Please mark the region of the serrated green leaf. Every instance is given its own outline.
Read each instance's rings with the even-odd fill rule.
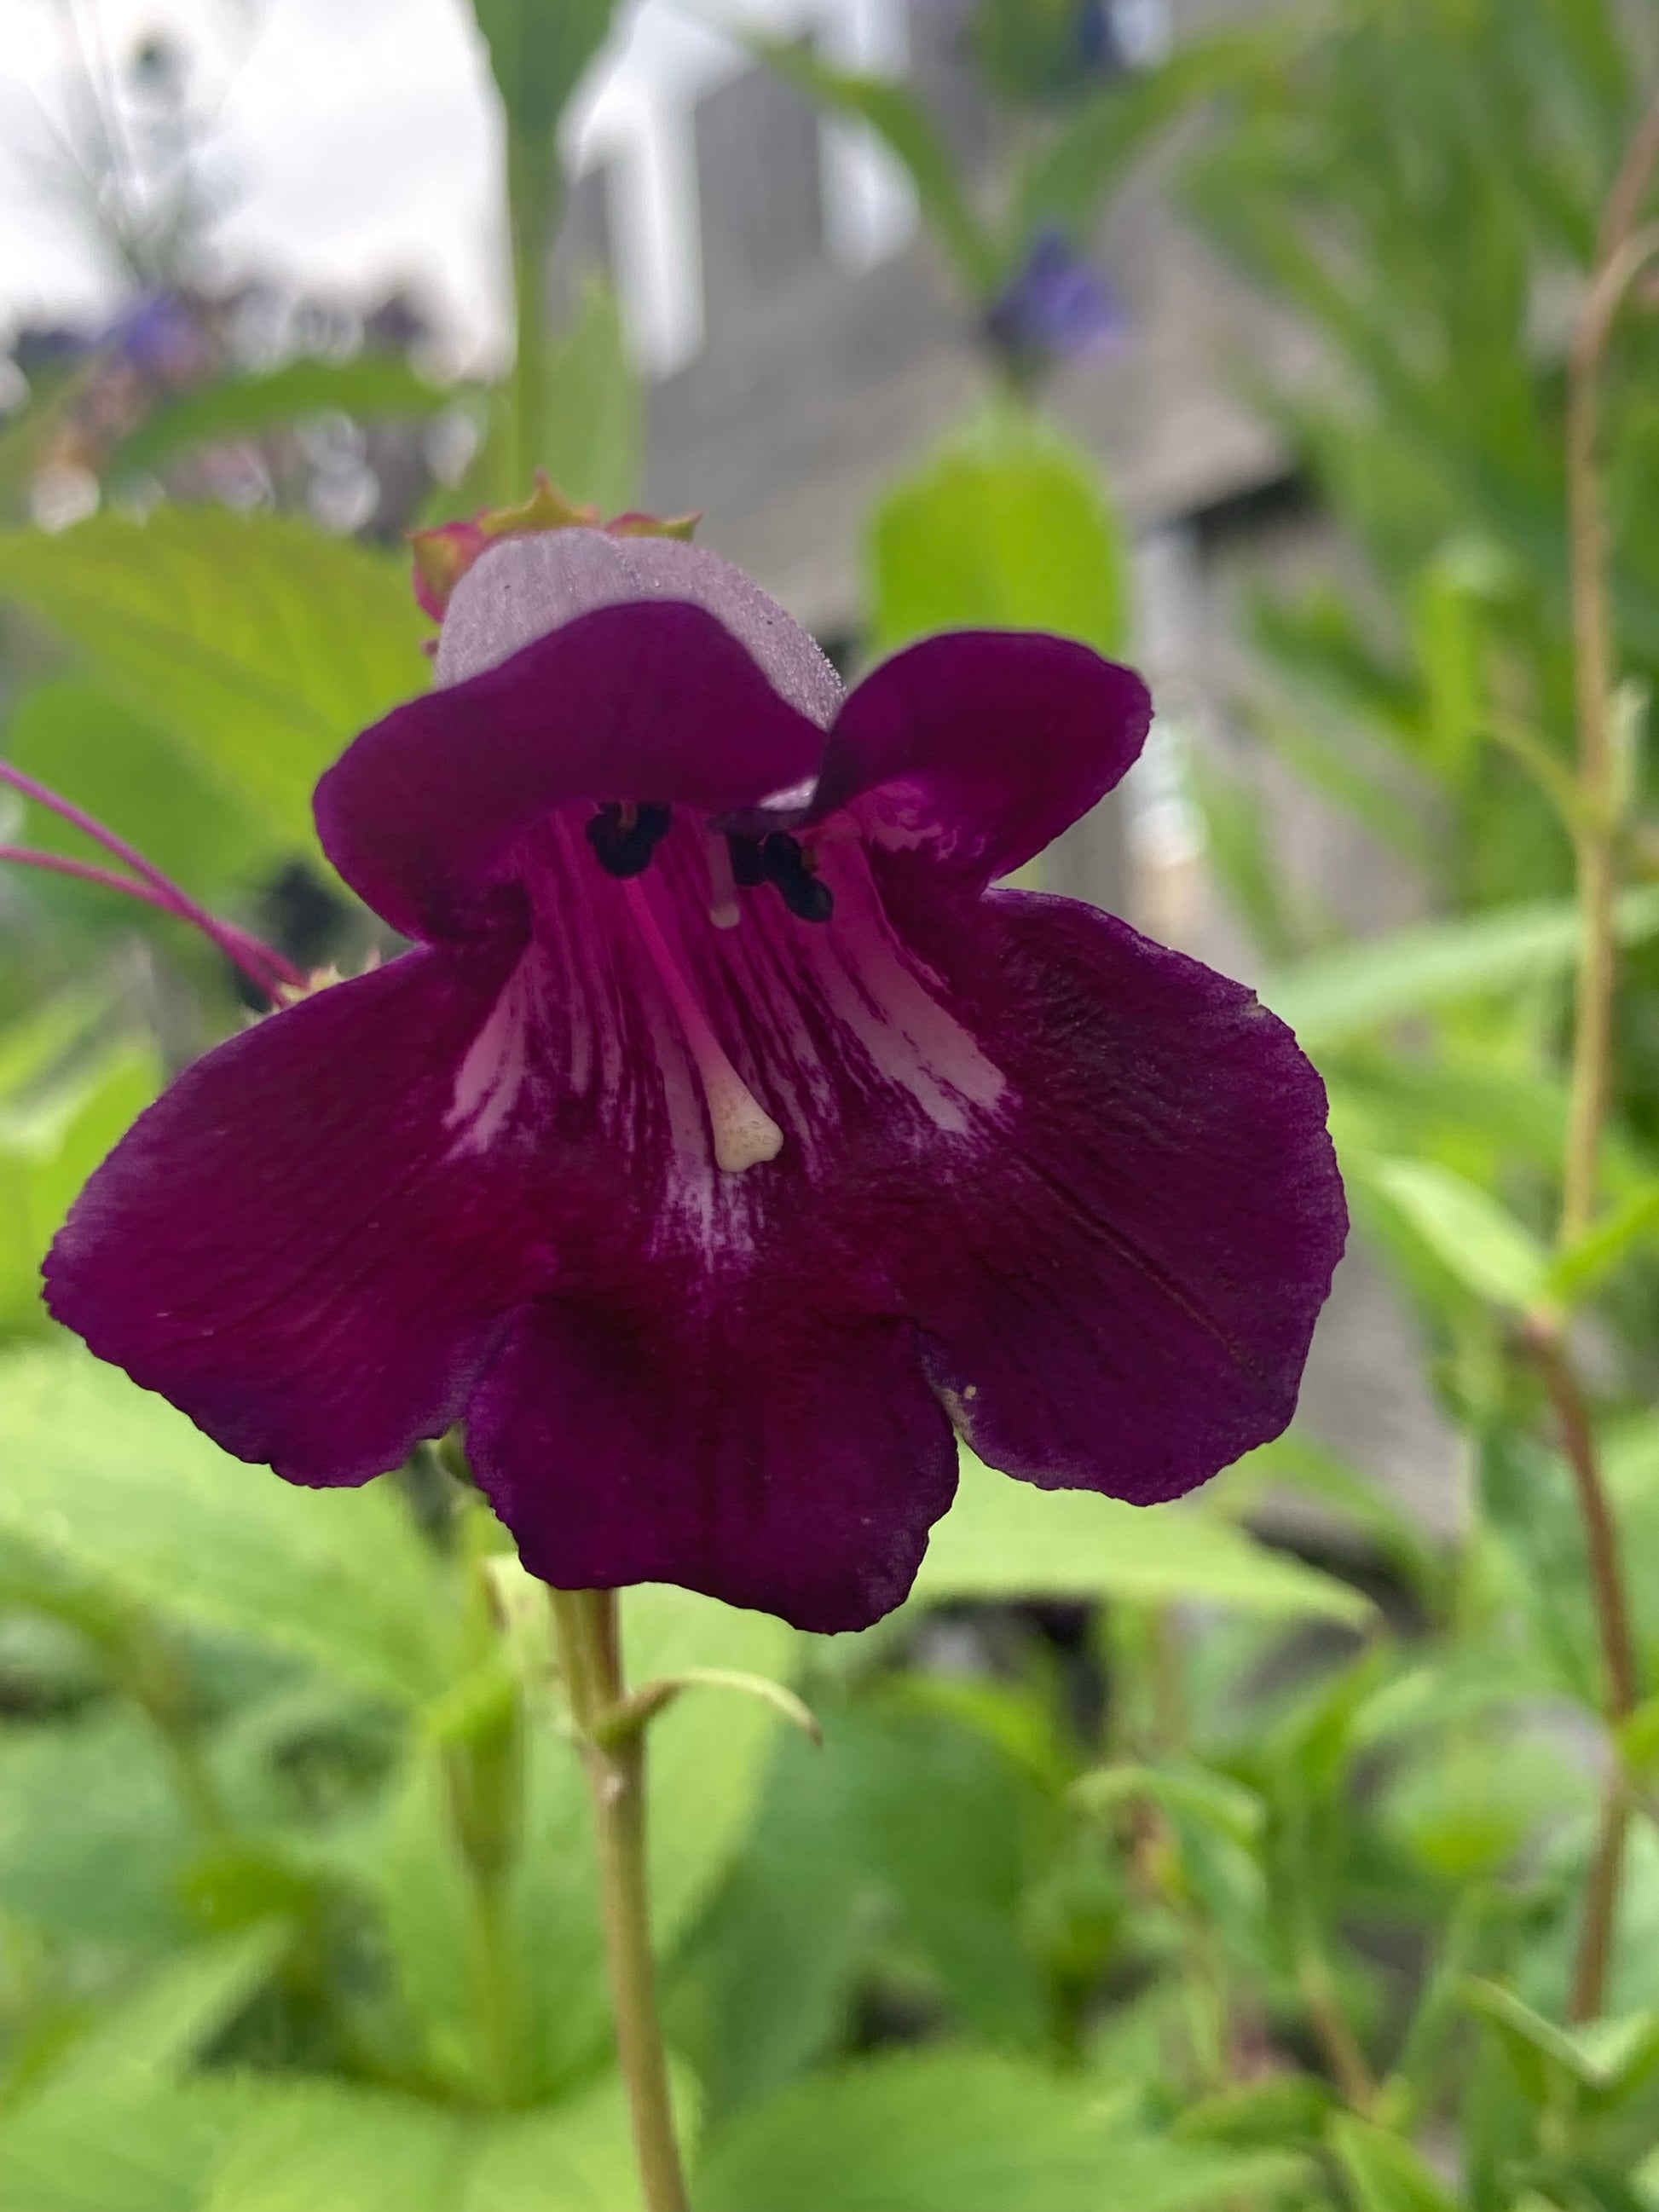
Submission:
[[[1543,1243],[1492,1195],[1433,1160],[1350,1158],[1348,1164],[1389,1201],[1444,1266],[1475,1296],[1522,1315],[1547,1303],[1549,1291],[1551,1261]]]
[[[915,473],[890,488],[872,520],[867,556],[873,641],[883,652],[935,631],[961,627],[1030,628],[1075,637],[1108,654],[1121,648],[1127,589],[1124,538],[1096,463],[1058,434],[1022,416],[1001,413],[941,446]]]
[[[281,848],[268,823],[204,770],[187,748],[106,684],[78,673],[50,678],[26,691],[6,724],[6,750],[10,763],[96,817],[192,895],[210,905],[249,878]],[[26,801],[19,842],[110,866],[108,853],[46,808]],[[119,901],[125,921],[139,910]]]
[[[369,1693],[402,1705],[439,1695],[454,1670],[453,1607],[432,1561],[387,1486],[350,1491],[301,1491],[222,1453],[172,1407],[74,1347],[15,1353],[0,1364],[0,1534],[6,1531],[177,1621],[193,1623],[308,1659]]]
[[[280,836],[298,848],[313,844],[309,797],[317,778],[360,730],[429,680],[421,647],[428,631],[399,563],[291,517],[166,505],[141,522],[107,514],[51,536],[36,531],[0,533],[0,592],[40,617],[91,661],[100,679],[127,692],[241,802],[264,811]]]
[[[1285,1554],[1273,1553],[1198,1505],[1140,1508],[1090,1492],[1041,1490],[994,1474],[963,1452],[961,1485],[954,1505],[935,1528],[915,1588],[917,1598],[935,1601],[962,1597],[1110,1596],[1150,1601],[1201,1597],[1249,1611],[1364,1621],[1371,1609],[1360,1593]]]
[[[1405,1015],[1421,1013],[1449,1002],[1567,975],[1577,955],[1580,918],[1571,902],[1540,901],[1407,929],[1311,959],[1262,979],[1258,995],[1291,1025],[1310,1050],[1330,1044]],[[1659,933],[1659,886],[1625,893],[1617,908],[1619,938],[1626,946],[1644,943]]]

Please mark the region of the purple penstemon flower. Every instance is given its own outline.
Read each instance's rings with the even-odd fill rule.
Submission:
[[[866,1626],[902,1599],[956,1483],[956,1430],[990,1463],[1042,1486],[1086,1486],[1146,1504],[1178,1495],[1285,1426],[1346,1226],[1320,1081],[1285,1027],[1243,988],[1080,903],[988,888],[1101,798],[1139,752],[1150,709],[1139,679],[1077,643],[1036,634],[950,634],[900,652],[848,694],[809,636],[739,572],[699,547],[573,526],[470,547],[437,641],[436,685],[360,736],[317,789],[321,842],[343,878],[413,949],[271,1015],[189,1067],[91,1179],[46,1263],[54,1314],[236,1454],[306,1485],[361,1484],[459,1421],[473,1470],[536,1574],[562,1588],[670,1580],[823,1631]]]

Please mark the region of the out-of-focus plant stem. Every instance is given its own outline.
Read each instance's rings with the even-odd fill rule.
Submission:
[[[584,1753],[594,1825],[603,1924],[621,2070],[628,2096],[646,2212],[690,2212],[672,2117],[666,2064],[658,2013],[650,1933],[645,1847],[645,1730],[640,1727],[599,1742],[604,1723],[622,1703],[624,1693],[616,1592],[607,1590],[550,1591],[565,1689]]]
[[[1569,1115],[1559,1235],[1564,1247],[1581,1237],[1595,1214],[1601,1149],[1611,1078],[1620,793],[1611,728],[1613,664],[1606,518],[1599,460],[1601,376],[1614,318],[1634,276],[1659,247],[1659,227],[1637,230],[1637,218],[1659,161],[1659,100],[1654,97],[1632,137],[1605,204],[1591,280],[1571,347],[1567,380],[1566,468],[1577,732],[1576,857],[1581,926]],[[1556,1415],[1583,1520],[1604,1662],[1607,1713],[1616,1728],[1636,1703],[1636,1678],[1617,1534],[1598,1462],[1594,1431],[1558,1322],[1541,1322],[1528,1330],[1528,1342]],[[1630,1783],[1615,1750],[1586,1893],[1571,2000],[1573,2019],[1598,2017],[1604,2003],[1631,1805]]]
[[[556,209],[553,147],[547,138],[509,126],[507,157],[508,208],[515,321],[515,353],[508,398],[507,496],[514,499],[526,495],[541,453],[546,375],[547,303],[545,281],[546,256]]]

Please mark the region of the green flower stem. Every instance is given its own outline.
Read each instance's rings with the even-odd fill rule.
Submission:
[[[547,307],[546,262],[556,210],[554,149],[550,139],[536,133],[525,133],[509,125],[507,155],[508,214],[516,329],[514,361],[507,393],[506,496],[515,501],[526,495],[542,453],[546,379]]]
[[[647,2212],[690,2212],[672,2116],[666,2065],[658,2013],[650,1932],[645,1844],[645,1731],[630,1729],[609,1744],[600,1743],[607,1719],[624,1699],[616,1592],[608,1590],[550,1590],[562,1668],[572,1716],[582,1746],[593,1817],[602,1917],[618,2051]]]
[[[1564,1248],[1581,1237],[1595,1216],[1602,1133],[1611,1088],[1620,795],[1612,726],[1613,647],[1607,523],[1599,459],[1601,375],[1614,319],[1634,276],[1659,247],[1659,226],[1638,232],[1637,222],[1659,161],[1659,95],[1655,95],[1631,141],[1604,208],[1591,281],[1570,350],[1567,385],[1566,470],[1577,752],[1576,854],[1582,929],[1574,1010],[1574,1039],[1560,1231]],[[1583,1518],[1606,1668],[1607,1716],[1615,1725],[1635,1703],[1636,1684],[1617,1534],[1598,1464],[1593,1431],[1557,1328],[1534,1328],[1528,1340],[1556,1413]],[[1598,2017],[1604,2005],[1632,1800],[1629,1779],[1615,1751],[1586,1894],[1571,1997],[1573,2018]]]
[[[1535,1323],[1527,1333],[1528,1346],[1551,1401],[1565,1456],[1571,1470],[1589,1553],[1592,1590],[1603,1660],[1605,1709],[1612,1735],[1634,1709],[1638,1698],[1636,1662],[1617,1530],[1599,1464],[1595,1433],[1577,1377],[1560,1338],[1559,1322]],[[1571,2017],[1580,2021],[1595,2019],[1603,2010],[1632,1797],[1630,1783],[1615,1742],[1611,1769],[1604,1789],[1596,1847],[1589,1875],[1570,2002]]]

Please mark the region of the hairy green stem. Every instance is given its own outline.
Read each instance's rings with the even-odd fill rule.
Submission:
[[[1615,317],[1634,276],[1659,246],[1659,229],[1637,231],[1636,223],[1659,161],[1659,97],[1656,94],[1639,122],[1604,205],[1589,288],[1568,356],[1565,453],[1577,738],[1576,855],[1581,927],[1567,1137],[1559,1234],[1565,1246],[1589,1229],[1596,1210],[1601,1139],[1611,1085],[1616,943],[1614,915],[1620,805],[1611,716],[1613,655],[1608,575],[1607,531],[1599,459],[1601,376]],[[1556,1328],[1530,1331],[1530,1346],[1555,1410],[1584,1526],[1606,1673],[1607,1717],[1616,1725],[1635,1704],[1636,1681],[1618,1539],[1582,1394]],[[1616,1749],[1586,1893],[1571,2002],[1575,2020],[1596,2018],[1605,2002],[1631,1806],[1630,1784]]]
[[[600,1743],[605,1721],[624,1698],[616,1592],[606,1590],[566,1591],[550,1591],[562,1672],[573,1718],[581,1741],[593,1817],[604,1932],[618,2051],[647,2212],[689,2212],[689,2201],[674,2129],[665,2052],[659,2020],[650,1933],[645,1844],[645,1731],[634,1729],[608,1746]]]

